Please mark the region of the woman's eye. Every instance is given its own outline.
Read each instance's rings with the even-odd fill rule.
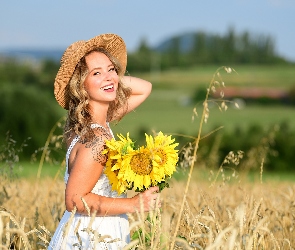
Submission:
[[[99,75],[101,73],[99,72],[94,72],[93,75]]]
[[[110,71],[115,71],[115,67],[113,67],[108,70]]]

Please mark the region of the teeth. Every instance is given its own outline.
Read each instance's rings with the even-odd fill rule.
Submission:
[[[109,86],[106,86],[100,89],[107,90],[113,88],[113,86],[111,85],[107,85]]]

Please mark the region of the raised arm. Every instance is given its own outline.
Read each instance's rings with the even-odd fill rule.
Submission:
[[[149,82],[145,80],[138,78],[130,76],[124,76],[122,80],[126,86],[132,89],[131,95],[128,100],[128,106],[127,113],[133,110],[137,107],[150,95],[152,88],[152,84]]]

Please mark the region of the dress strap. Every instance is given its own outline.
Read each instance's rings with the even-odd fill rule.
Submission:
[[[92,123],[91,126],[91,128],[102,128],[108,133],[107,129],[103,126],[99,124],[95,123]],[[112,137],[114,138],[114,135],[109,125],[109,122],[105,123],[107,124],[109,130]]]
[[[75,136],[73,140],[71,142],[66,154],[66,160],[70,159],[69,158],[69,156],[73,148],[78,141],[80,137],[78,136],[79,135]]]
[[[66,168],[64,177],[64,181],[67,183],[69,175],[68,172],[68,165],[69,157],[73,148],[80,138],[78,135],[76,136],[75,136],[73,140],[72,140],[68,149],[67,148],[66,159]]]

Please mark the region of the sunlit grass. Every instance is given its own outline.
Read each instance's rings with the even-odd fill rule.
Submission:
[[[152,130],[161,131],[164,133],[181,133],[189,135],[196,134],[199,127],[199,119],[197,116],[192,122],[193,109],[194,105],[183,105],[181,101],[181,94],[176,97],[178,93],[172,92],[162,92],[158,93],[155,91],[147,101],[137,110],[127,116],[115,126],[113,126],[114,132],[126,133],[129,132],[134,134],[140,129],[145,128],[148,132]],[[295,127],[295,109],[290,106],[267,106],[247,105],[241,109],[230,108],[226,111],[222,112],[216,107],[212,106],[210,110],[211,114],[207,124],[203,128],[203,132],[207,133],[218,126],[223,126],[223,130],[228,131],[232,131],[237,128],[246,129],[251,125],[260,125],[266,129],[276,124],[280,124],[283,122],[287,122],[290,127]],[[197,107],[197,112],[202,107],[201,103],[195,107]],[[160,94],[163,96],[162,100],[158,99]],[[169,95],[171,95],[171,99],[169,99]]]
[[[21,162],[15,167],[15,172],[18,178],[33,181],[37,179],[38,167],[38,163],[25,162]],[[42,169],[40,178],[42,179],[51,178],[55,178],[57,175],[57,179],[62,180],[64,175],[64,170],[65,170],[64,166],[60,165],[56,165],[45,163]],[[263,183],[278,182],[294,182],[294,175],[287,172],[263,172]],[[197,166],[193,173],[193,183],[204,182],[210,182],[210,171],[202,166]],[[260,177],[259,172],[255,171],[248,172],[246,176],[245,181],[253,182],[259,181]],[[187,177],[187,171],[179,170],[173,175],[172,179],[179,181],[185,181]],[[230,171],[227,172],[230,174]]]
[[[230,76],[223,76],[227,86],[259,87],[271,87],[288,90],[292,86],[295,84],[295,74],[294,65],[230,65],[236,70],[238,74],[233,74]],[[217,67],[214,65],[200,65],[198,66],[178,69],[176,68],[162,72],[138,74],[138,76],[151,81],[154,83],[154,88],[168,88],[182,90],[191,90],[200,87],[206,87],[212,74]]]
[[[206,249],[217,245],[221,249],[229,250],[231,241],[237,243],[237,249],[250,250],[252,246],[251,242],[260,246],[264,249],[290,249],[295,244],[294,231],[295,224],[293,203],[295,199],[295,187],[293,181],[276,181],[266,180],[260,183],[259,172],[252,172],[255,180],[251,181],[244,180],[241,172],[233,178],[230,171],[225,173],[226,176],[231,176],[231,180],[218,179],[214,186],[210,186],[210,172],[205,169],[199,169],[194,172],[181,220],[180,226],[174,249],[188,249],[193,246],[203,247],[195,249]],[[41,244],[49,241],[65,209],[64,200],[64,184],[62,179],[45,178],[41,177],[39,181],[31,179],[22,179],[5,184],[6,198],[2,197],[2,203],[6,210],[0,209],[0,221],[4,224],[11,220],[10,226],[5,228],[2,243],[4,248],[6,243],[5,236],[11,229],[10,238],[11,242],[20,243],[21,249],[45,249]],[[170,183],[170,188],[165,189],[161,195],[162,205],[160,221],[161,225],[156,234],[161,234],[161,245],[152,248],[143,245],[138,249],[161,250],[168,249],[172,234],[175,232],[175,217],[179,212],[180,203],[183,196],[187,177],[186,173],[178,173],[184,176],[178,180],[172,179]],[[131,231],[137,230],[135,225],[139,225],[150,233],[152,228],[140,221],[136,215],[130,215]],[[18,233],[27,234],[26,240],[27,248],[17,237]],[[243,235],[249,235],[243,246]],[[218,237],[227,231],[227,237]],[[235,234],[235,230],[241,230],[239,234]],[[133,220],[138,222],[133,225]],[[11,221],[16,221],[16,225]]]
[[[33,180],[37,178],[39,163],[37,162],[34,163],[26,161],[25,162],[21,162],[16,166],[15,171],[17,177],[22,178],[29,179]],[[57,174],[60,179],[63,177],[65,167],[59,164],[45,163],[44,163],[41,173],[40,178],[49,178],[47,177],[54,178]]]

